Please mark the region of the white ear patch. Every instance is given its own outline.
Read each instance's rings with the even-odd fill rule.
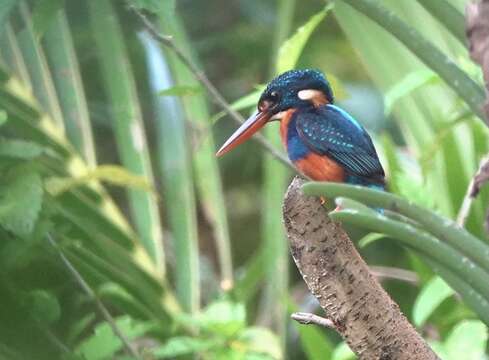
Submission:
[[[300,90],[297,95],[298,95],[299,99],[304,100],[313,100],[323,96],[323,93],[322,95],[321,91],[313,89],[307,89],[303,90]]]
[[[281,118],[285,116],[286,112],[287,111],[282,111],[274,115],[269,119],[271,120],[281,120]]]

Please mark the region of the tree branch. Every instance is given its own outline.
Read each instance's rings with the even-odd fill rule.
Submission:
[[[335,329],[335,327],[334,323],[330,320],[311,313],[298,312],[291,314],[291,318],[301,324],[305,324],[306,325],[311,324],[315,324],[322,327]]]
[[[318,300],[328,319],[354,352],[362,359],[394,359],[398,360],[411,359],[439,359],[410,324],[396,305],[378,283],[357,251],[348,236],[340,225],[330,220],[322,206],[319,198],[304,196],[301,187],[304,181],[296,177],[289,187],[284,201],[283,214],[292,256],[309,289]]]

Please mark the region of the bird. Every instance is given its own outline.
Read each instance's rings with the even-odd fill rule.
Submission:
[[[228,139],[217,152],[216,156],[221,156],[243,143],[270,121],[280,121],[280,136],[289,158],[300,174],[314,181],[338,182],[363,186],[379,190],[385,190],[385,174],[370,135],[354,117],[335,104],[332,88],[325,75],[318,70],[308,69],[286,71],[275,78],[266,86],[259,99],[256,112],[243,123]]]

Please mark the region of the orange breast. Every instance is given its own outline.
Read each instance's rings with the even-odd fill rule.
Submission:
[[[325,156],[320,155],[311,151],[304,158],[294,161],[294,164],[299,171],[299,172],[316,181],[325,181],[340,182],[344,181],[345,175],[343,168],[335,161]],[[287,136],[289,129],[289,124],[296,109],[289,109],[281,119],[280,129],[280,133],[283,144],[287,152]]]
[[[298,170],[305,175],[316,181],[322,181],[343,182],[345,177],[345,173],[342,167],[335,161],[324,156],[311,152],[304,158],[298,160],[294,162],[295,165]]]
[[[293,113],[297,110],[295,109],[289,109],[282,118],[280,122],[280,134],[283,145],[285,148],[286,151],[287,149],[287,136],[289,124],[292,118]]]

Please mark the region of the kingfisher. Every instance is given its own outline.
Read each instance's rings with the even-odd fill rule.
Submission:
[[[280,131],[281,139],[289,158],[299,172],[306,177],[316,181],[340,182],[364,186],[381,190],[385,189],[385,174],[370,136],[362,125],[344,110],[335,105],[332,89],[324,74],[316,70],[305,69],[288,71],[273,79],[267,86],[261,95],[257,105],[257,111],[241,125],[223,145],[215,155],[221,156],[245,141],[270,121],[280,120]]]

